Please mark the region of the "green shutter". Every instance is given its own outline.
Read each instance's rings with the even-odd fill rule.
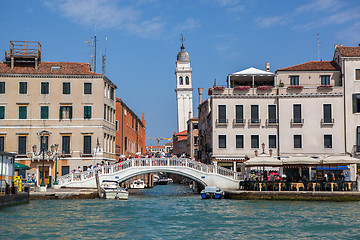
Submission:
[[[353,94],[353,113],[356,113],[357,111],[357,94]]]
[[[73,110],[72,112],[72,106],[69,106],[69,119],[72,119],[72,114]]]
[[[63,119],[63,106],[60,106],[59,114],[59,118],[62,119]]]
[[[0,106],[0,119],[5,119],[5,106]]]
[[[27,119],[27,106],[19,106],[19,119]]]
[[[41,119],[48,119],[49,117],[49,113],[48,109],[49,110],[48,106],[41,106]]]
[[[84,119],[91,119],[92,111],[91,113],[92,107],[90,106],[84,106]]]

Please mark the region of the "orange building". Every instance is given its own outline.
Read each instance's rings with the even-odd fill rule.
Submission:
[[[180,155],[184,153],[189,154],[188,150],[187,141],[187,134],[188,134],[187,130],[185,130],[178,133],[175,133],[174,131],[173,140],[173,154]]]
[[[144,117],[144,113],[141,120],[119,97],[116,100],[116,150],[117,160],[122,155],[134,157],[138,153],[145,154],[146,148],[146,131]]]

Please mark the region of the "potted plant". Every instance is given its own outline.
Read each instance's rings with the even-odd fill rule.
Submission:
[[[316,89],[332,89],[333,87],[333,85],[320,85],[316,87],[318,88]]]
[[[234,90],[249,90],[250,88],[250,86],[236,86],[235,85]]]
[[[299,90],[303,89],[303,86],[301,85],[290,85],[286,88],[291,89],[299,89]]]
[[[226,88],[223,86],[216,86],[215,85],[214,90],[223,90]]]
[[[257,90],[263,90],[261,91],[269,90],[273,88],[273,86],[259,86],[258,85]]]

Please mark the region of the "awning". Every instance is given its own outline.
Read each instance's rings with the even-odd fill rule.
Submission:
[[[329,156],[321,158],[321,165],[347,165],[351,164],[360,163],[360,159],[355,158],[345,155],[333,155]]]
[[[339,166],[335,167],[323,166],[317,166],[316,170],[347,170],[349,169],[348,166]]]
[[[289,156],[291,157],[281,159],[284,166],[309,166],[320,165],[320,160],[307,156]]]
[[[282,164],[282,162],[276,158],[274,157],[255,157],[249,160],[244,163],[246,167],[257,166],[281,166]]]
[[[28,170],[31,168],[26,165],[16,162],[15,163],[15,170]]]

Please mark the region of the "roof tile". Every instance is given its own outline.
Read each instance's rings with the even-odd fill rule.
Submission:
[[[305,63],[304,63],[285,68],[278,69],[277,71],[339,71],[340,69],[338,65],[333,61],[310,61]]]
[[[346,47],[340,46],[336,48],[340,53],[342,57],[360,57],[360,46],[358,47]]]

